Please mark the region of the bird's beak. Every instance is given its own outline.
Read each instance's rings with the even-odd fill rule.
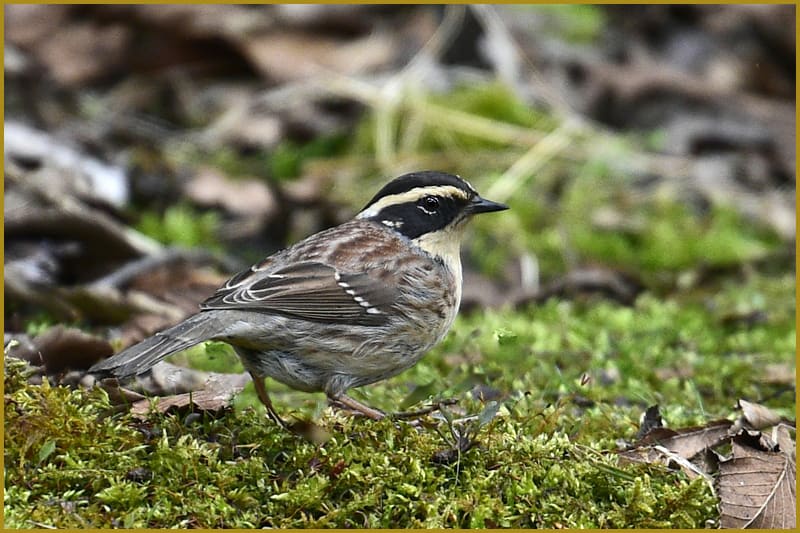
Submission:
[[[495,202],[476,196],[471,202],[468,208],[469,212],[473,214],[500,211],[508,209],[508,206],[504,204]]]

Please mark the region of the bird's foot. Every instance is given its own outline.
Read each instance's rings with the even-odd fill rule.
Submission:
[[[456,399],[451,398],[449,399],[439,400],[427,407],[422,408],[418,410],[393,413],[389,415],[391,418],[399,420],[415,420],[432,413],[439,411],[444,406],[453,405],[457,403]]]
[[[386,417],[386,413],[368,406],[344,394],[336,397],[329,397],[329,403],[335,407],[346,409],[356,414],[362,415],[374,420],[380,420]]]
[[[427,407],[418,410],[401,412],[387,413],[368,406],[346,395],[342,395],[335,398],[329,396],[329,403],[335,407],[340,409],[344,408],[354,414],[365,416],[373,420],[380,420],[387,417],[394,420],[411,421],[413,426],[422,417],[438,411],[444,406],[452,405],[458,402],[454,399],[447,399],[438,401]]]

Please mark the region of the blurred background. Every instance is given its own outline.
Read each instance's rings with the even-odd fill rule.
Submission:
[[[630,306],[643,291],[663,297],[713,289],[718,282],[740,283],[744,275],[793,277],[795,250],[795,7],[790,5],[519,6],[237,5],[122,6],[6,5],[5,9],[5,340],[38,333],[57,323],[93,328],[118,346],[130,344],[187,315],[229,274],[309,234],[348,219],[391,177],[417,169],[436,169],[463,175],[486,197],[511,204],[509,213],[477,221],[465,247],[466,280],[463,308],[519,308],[554,297],[577,299],[593,294]],[[759,321],[774,303],[763,295],[730,304],[731,320]],[[772,290],[793,302],[793,281]],[[54,371],[87,364],[88,360],[57,363]]]
[[[14,527],[463,527],[628,528],[774,527],[794,522],[796,354],[796,96],[795,5],[495,5],[14,5],[4,5],[4,278],[6,523]],[[347,418],[329,409],[323,394],[298,393],[272,381],[267,385],[281,415],[306,422],[308,444],[266,420],[243,368],[227,344],[205,343],[162,363],[133,383],[98,391],[86,370],[94,362],[187,316],[231,274],[308,235],[351,218],[391,177],[422,168],[461,174],[486,198],[510,204],[511,210],[474,220],[462,251],[465,273],[463,306],[448,337],[411,369],[389,380],[353,391],[354,398],[389,412],[449,401],[419,427]],[[704,468],[678,472],[672,459],[637,451],[647,436],[674,428],[701,441],[685,459],[700,457]],[[738,451],[724,433],[742,413],[749,446],[778,465],[736,467],[738,475],[716,475],[716,462]],[[723,430],[721,454],[709,454],[709,430]],[[770,415],[757,425],[747,410]],[[108,417],[109,403],[127,416]],[[46,382],[86,387],[38,387]]]

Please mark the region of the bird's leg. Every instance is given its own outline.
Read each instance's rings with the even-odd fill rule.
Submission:
[[[282,418],[278,415],[273,406],[264,384],[264,378],[257,376],[251,372],[251,376],[253,381],[258,398],[266,408],[268,413],[269,417],[281,427],[286,430],[290,430],[288,426]]]
[[[333,403],[338,403],[373,420],[380,420],[387,416],[381,411],[370,407],[344,394],[342,394],[335,397],[329,395],[329,400]]]

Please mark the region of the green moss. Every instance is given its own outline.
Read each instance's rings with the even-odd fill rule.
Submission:
[[[192,247],[201,246],[212,249],[219,249],[220,245],[217,239],[216,234],[219,223],[219,216],[216,212],[210,211],[201,212],[185,204],[177,204],[167,208],[163,213],[147,212],[143,213],[136,227],[141,232],[165,244]]]
[[[730,208],[714,206],[709,213],[698,214],[691,211],[687,206],[671,201],[665,201],[643,206],[630,216],[640,216],[644,221],[642,230],[636,233],[612,232],[599,232],[586,223],[569,225],[571,241],[579,252],[609,264],[649,272],[664,270],[676,271],[698,265],[726,266],[760,258],[778,244],[776,237],[764,230],[749,224]]]
[[[447,422],[430,423],[418,429],[401,422],[356,420],[323,408],[322,396],[288,392],[271,382],[269,386],[282,413],[314,418],[333,435],[324,445],[315,445],[279,430],[244,392],[234,409],[218,417],[203,416],[191,423],[179,416],[154,416],[142,423],[126,415],[109,416],[105,393],[26,384],[20,364],[8,361],[5,374],[6,525],[10,527],[354,527],[624,527],[697,528],[717,519],[716,502],[705,483],[652,465],[619,466],[615,461],[616,440],[634,438],[640,413],[648,404],[659,403],[669,426],[678,427],[731,416],[731,405],[741,397],[767,404],[785,417],[795,418],[792,390],[761,379],[766,364],[794,365],[795,345],[794,276],[754,276],[726,282],[711,296],[697,293],[666,300],[644,294],[632,308],[598,300],[581,303],[552,300],[524,311],[487,311],[460,316],[449,337],[413,369],[389,381],[353,391],[354,396],[380,408],[394,410],[419,386],[417,397],[456,397],[465,413],[485,414],[460,429],[470,428],[476,444],[442,464],[432,461],[433,455],[454,447]],[[730,311],[766,313],[758,323],[729,321]],[[209,356],[214,362],[231,354],[213,347],[196,351],[190,361]],[[500,394],[497,416],[491,417],[495,404],[485,403],[473,393]]]
[[[57,321],[54,317],[50,315],[45,311],[39,311],[25,323],[25,334],[31,337],[35,337],[56,325]]]
[[[696,527],[712,516],[714,507],[708,489],[659,468],[616,468],[614,456],[584,449],[556,427],[562,411],[503,413],[478,435],[480,446],[465,452],[452,464],[437,465],[429,458],[447,444],[437,433],[387,421],[373,422],[335,417],[327,419],[335,428],[333,439],[318,447],[283,432],[251,409],[219,419],[206,419],[187,428],[176,417],[154,418],[146,431],[135,431],[129,418],[98,418],[107,406],[103,394],[44,387],[22,387],[10,391],[12,409],[6,408],[6,524],[10,527],[41,525],[61,527],[380,527],[406,525],[418,527],[561,526],[583,527],[649,525]],[[57,434],[55,450],[41,461],[38,451]],[[676,520],[673,501],[681,501],[681,520]],[[40,428],[27,436],[20,429]],[[609,480],[608,472],[621,473]]]
[[[348,146],[348,137],[341,134],[330,134],[313,138],[308,142],[283,141],[273,149],[243,150],[224,145],[210,150],[204,150],[185,144],[167,148],[164,155],[173,167],[196,167],[200,165],[207,165],[218,169],[231,178],[251,178],[265,175],[274,180],[288,180],[300,176],[303,162],[311,159],[337,156],[342,154]]]
[[[270,154],[269,165],[270,173],[275,179],[282,180],[292,179],[301,176],[302,164],[307,160],[326,157],[331,157],[342,154],[348,145],[348,138],[343,135],[330,135],[316,138],[304,144],[288,141],[283,142]]]
[[[196,154],[200,161],[206,161],[209,165],[219,169],[227,176],[232,178],[243,177],[262,176],[269,167],[270,159],[270,152],[265,150],[259,150],[248,153],[223,145],[206,154]]]

